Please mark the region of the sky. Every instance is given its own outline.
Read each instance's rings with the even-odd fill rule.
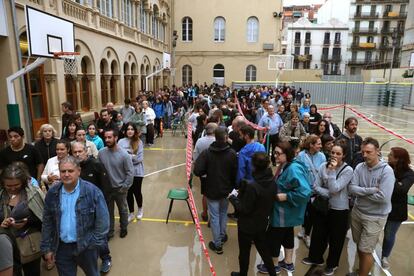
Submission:
[[[324,3],[327,0],[283,0],[283,6],[300,5],[320,4]]]

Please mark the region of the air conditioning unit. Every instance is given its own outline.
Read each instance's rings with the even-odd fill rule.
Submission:
[[[272,43],[264,43],[263,46],[263,50],[273,50],[274,48],[274,44]]]

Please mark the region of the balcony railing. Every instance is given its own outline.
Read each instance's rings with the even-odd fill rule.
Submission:
[[[323,44],[324,45],[330,45],[330,40],[328,39],[324,39]]]
[[[391,3],[409,3],[409,0],[353,0],[352,3],[365,3],[369,4],[376,3],[386,3],[384,2]]]
[[[294,42],[295,45],[300,45],[301,43],[300,39],[295,39]]]
[[[384,26],[381,30],[381,34],[392,34],[393,30],[392,30],[389,28],[384,28]]]
[[[305,39],[305,45],[310,45],[311,44],[311,40],[309,39]]]
[[[376,44],[374,43],[355,43],[355,42],[351,44],[351,48],[365,50],[375,49],[376,48]]]
[[[305,62],[313,60],[312,59],[312,55],[308,54],[300,55],[296,55],[295,53],[294,58],[294,60],[301,62]]]
[[[376,28],[354,28],[353,31],[353,33],[366,34],[376,34],[378,33],[378,29]]]
[[[87,20],[87,12],[84,6],[73,1],[63,0],[62,3],[63,12],[67,15],[73,18],[86,22]]]
[[[388,43],[381,43],[378,48],[381,50],[391,50],[392,48],[390,44]]]
[[[389,11],[385,11],[383,14],[383,18],[389,18],[394,19],[392,18],[398,19],[402,19],[407,18],[407,13],[405,12],[399,12]]]
[[[377,18],[379,17],[379,13],[373,12],[357,12],[354,14],[354,18],[366,19],[373,18]]]
[[[335,62],[340,62],[342,60],[342,56],[340,55],[331,55],[333,56],[326,55],[322,55],[321,57],[321,61],[326,62],[332,61]]]
[[[341,44],[341,40],[334,40],[334,45],[340,45]]]

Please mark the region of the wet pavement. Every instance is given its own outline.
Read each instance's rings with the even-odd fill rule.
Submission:
[[[181,187],[186,187],[185,163],[185,147],[186,141],[184,136],[172,136],[171,132],[166,131],[165,136],[156,140],[154,147],[145,149],[145,173],[150,175],[144,178],[143,185],[144,209],[144,219],[140,221],[133,221],[128,227],[128,236],[123,239],[119,238],[119,229],[110,243],[113,267],[107,275],[120,275],[155,276],[159,275],[172,276],[198,276],[211,275],[209,267],[202,251],[194,225],[186,203],[182,201],[175,201],[169,223],[165,224],[169,203],[167,196],[169,189]],[[377,263],[372,271],[372,275],[414,275],[414,224],[404,224],[398,232],[395,246],[390,259],[391,269],[385,273]],[[356,107],[361,112],[373,120],[394,131],[410,139],[414,139],[414,111],[408,111],[399,109]],[[209,251],[211,259],[218,276],[225,275],[230,275],[231,271],[238,271],[238,259],[237,230],[234,221],[229,220],[228,233],[229,241],[224,245],[224,255],[218,255],[213,252]],[[391,141],[395,137],[359,118],[359,128],[358,133],[363,137],[371,136],[378,139],[381,145],[385,143],[382,149],[383,156],[387,155],[392,146],[401,146],[406,148],[414,159],[414,145],[398,139]],[[343,276],[357,266],[355,262],[355,244],[347,237],[344,247],[339,267],[335,274]],[[293,275],[304,275],[309,267],[301,263],[301,259],[307,256],[308,250],[303,242],[295,237],[295,250],[294,257],[296,269]],[[250,268],[249,275],[259,275],[254,264],[261,262],[253,245],[251,253]],[[193,192],[198,210],[201,211],[201,204],[200,187],[198,179],[194,177],[193,186]],[[333,115],[333,122],[342,127],[342,121],[343,109],[329,110]],[[206,245],[211,240],[212,236],[210,229],[203,223],[202,228]],[[49,272],[44,271],[42,275],[57,275],[57,271],[53,270]],[[414,208],[409,207],[411,219],[414,223]],[[381,256],[381,249],[379,244],[376,252],[377,256]],[[345,117],[354,115],[351,111],[347,110]],[[414,195],[414,188],[409,192]],[[288,275],[285,271],[280,275]]]

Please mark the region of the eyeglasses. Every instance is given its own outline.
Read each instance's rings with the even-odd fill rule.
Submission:
[[[281,152],[276,151],[275,150],[274,155],[277,156],[284,154],[285,153]]]

